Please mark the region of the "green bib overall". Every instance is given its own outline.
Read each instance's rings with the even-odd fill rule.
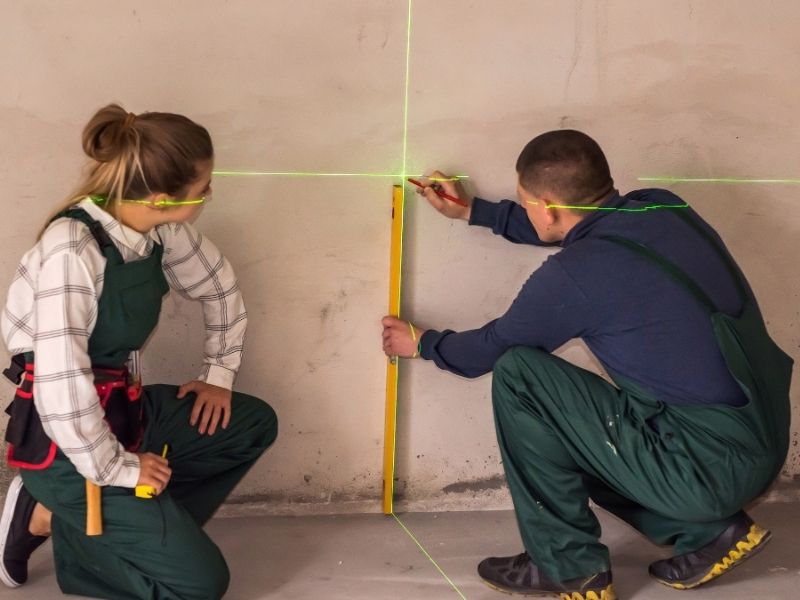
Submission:
[[[160,454],[164,444],[170,444],[169,465],[174,472],[165,491],[153,500],[137,498],[130,488],[106,486],[102,489],[103,536],[86,537],[86,507],[84,479],[60,450],[47,470],[22,470],[23,483],[33,496],[53,513],[52,536],[58,583],[64,593],[112,599],[215,599],[221,597],[228,585],[229,573],[220,551],[201,528],[277,435],[277,421],[274,411],[258,398],[233,392],[230,424],[213,435],[202,435],[188,424],[195,396],[177,399],[177,385],[151,385],[142,387],[141,403],[144,431],[140,451]],[[169,290],[161,265],[162,245],[156,244],[150,257],[126,263],[100,224],[81,209],[72,209],[61,215],[87,223],[107,260],[96,324],[88,344],[93,367],[122,369],[131,351],[140,349],[157,324],[163,295]]]
[[[724,250],[687,215],[680,215],[721,255],[742,296],[743,308],[738,316],[723,315],[698,285],[680,269],[643,245],[620,237],[604,238],[643,256],[691,293],[708,311],[720,351],[748,401],[744,406],[710,405],[664,405],[623,379],[615,378],[618,388],[595,375],[542,351],[530,348],[513,348],[494,365],[493,401],[498,441],[525,548],[539,567],[554,580],[568,580],[609,569],[608,549],[599,542],[600,527],[588,504],[589,498],[632,525],[658,544],[674,544],[678,554],[695,550],[715,539],[735,518],[743,506],[764,492],[780,471],[788,451],[790,420],[789,386],[793,361],[770,339],[758,309],[748,297],[738,269]]]
[[[87,225],[106,260],[103,292],[98,300],[98,313],[95,327],[88,341],[88,351],[94,372],[95,382],[106,420],[114,434],[127,450],[135,451],[141,442],[143,425],[141,390],[129,381],[126,365],[130,353],[141,348],[158,323],[162,298],[169,290],[161,265],[163,247],[156,243],[151,255],[143,259],[126,263],[102,225],[82,209],[72,208],[61,213],[53,219],[64,217],[79,220]],[[10,418],[5,437],[9,444],[8,461],[10,466],[25,469],[43,470],[49,467],[56,455],[56,447],[45,434],[33,401],[33,383],[35,364],[33,353],[26,353],[25,358],[25,376],[8,411]]]

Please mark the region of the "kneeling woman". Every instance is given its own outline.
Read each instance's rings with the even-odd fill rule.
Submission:
[[[201,528],[278,434],[275,412],[263,400],[230,391],[240,363],[247,316],[233,271],[218,249],[189,224],[209,196],[214,153],[208,131],[183,116],[164,113],[133,115],[112,104],[100,110],[84,129],[83,146],[92,163],[80,189],[46,226],[37,244],[24,255],[11,285],[2,319],[2,335],[15,360],[6,373],[20,383],[10,410],[8,463],[21,469],[9,490],[0,522],[0,579],[13,588],[26,582],[29,555],[52,533],[58,584],[65,593],[107,598],[220,598],[226,590],[230,574],[219,550]],[[199,379],[180,386],[139,384],[137,352],[157,324],[163,296],[172,288],[204,304],[206,364]],[[88,536],[86,530],[87,481],[102,488],[102,536]],[[155,499],[142,499],[133,491],[139,486],[150,486]]]

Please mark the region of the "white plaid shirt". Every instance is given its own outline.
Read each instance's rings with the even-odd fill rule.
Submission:
[[[139,476],[139,460],[136,454],[125,451],[107,426],[94,386],[87,343],[95,325],[104,279],[105,259],[86,225],[78,220],[62,218],[52,223],[37,244],[23,256],[9,290],[7,303],[0,320],[3,338],[11,354],[33,351],[35,355],[34,400],[45,431],[84,477],[100,485],[135,487]],[[240,364],[247,319],[244,305],[232,267],[214,245],[187,223],[160,225],[148,234],[143,234],[121,224],[90,200],[86,199],[77,204],[104,226],[126,263],[146,257],[160,237],[164,249],[162,267],[171,288],[202,302],[206,329],[205,365],[199,379],[230,390]]]

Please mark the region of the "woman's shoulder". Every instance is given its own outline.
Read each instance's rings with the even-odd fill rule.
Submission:
[[[77,219],[63,216],[52,220],[42,234],[37,245],[43,261],[55,255],[69,253],[83,255],[93,237],[87,224]]]
[[[54,260],[80,261],[88,275],[95,281],[102,277],[105,267],[106,260],[88,225],[80,219],[62,216],[53,220],[44,231],[35,247],[23,258],[23,262],[27,259],[29,265],[35,270]]]

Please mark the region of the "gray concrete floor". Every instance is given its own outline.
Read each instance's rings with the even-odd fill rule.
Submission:
[[[231,600],[301,599],[326,600],[458,600],[459,596],[393,518],[376,515],[218,518],[212,521],[207,529],[227,557],[233,578],[227,598]],[[675,592],[648,579],[647,563],[667,555],[666,549],[655,547],[622,523],[600,511],[604,541],[611,548],[617,594],[621,600],[712,599],[757,599],[762,600],[793,598],[800,587],[800,555],[796,542],[800,537],[800,504],[770,503],[755,507],[751,513],[756,520],[773,531],[773,540],[764,551],[713,584],[692,592]],[[487,555],[506,555],[521,551],[513,513],[506,511],[414,513],[399,516],[468,600],[501,600],[507,597],[484,586],[474,572],[477,562]],[[17,590],[0,589],[0,600],[53,600],[61,597],[53,572],[49,542],[32,557],[29,583]]]

